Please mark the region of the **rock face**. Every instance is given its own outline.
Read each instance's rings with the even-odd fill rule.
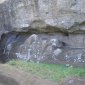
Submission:
[[[83,31],[85,30],[84,26],[85,27],[84,23],[85,21],[85,1],[83,0],[0,0],[1,4],[0,5],[0,20],[4,22],[0,22],[0,26],[4,28],[5,28],[6,31],[18,31],[20,32],[25,31],[27,32],[28,30],[33,28],[34,29],[43,30],[43,29],[47,30],[47,27],[50,26],[56,29],[53,30],[57,31],[58,30],[68,32]]]
[[[1,46],[0,50],[1,60],[9,60],[13,58],[17,58],[22,59],[29,61],[43,62],[52,63],[65,63],[66,65],[73,64],[71,65],[85,66],[85,4],[85,0],[0,0],[0,30],[1,42],[0,46]]]
[[[2,35],[1,40],[2,40],[1,43],[1,48],[4,48],[2,49],[1,50],[2,54],[1,56],[1,60],[6,61],[10,60],[11,59],[17,59],[15,58],[22,59],[28,61],[34,61],[38,63],[43,62],[49,63],[53,63],[66,64],[66,66],[74,65],[75,66],[85,66],[85,51],[84,36],[85,36],[83,33],[82,35],[76,34],[69,34],[69,36],[67,36],[61,33],[60,35],[60,33],[54,34],[55,33],[51,34],[35,34],[18,33],[10,32],[12,33],[4,34]]]

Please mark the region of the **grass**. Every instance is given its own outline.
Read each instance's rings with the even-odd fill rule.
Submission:
[[[51,80],[56,81],[58,82],[63,80],[63,79],[67,77],[74,76],[85,77],[85,68],[80,67],[82,68],[79,67],[75,68],[71,67],[67,67],[63,65],[48,64],[41,64],[43,63],[38,64],[33,62],[29,62],[17,60],[13,60],[9,62],[8,61],[8,65],[10,65],[15,66],[15,67],[23,70],[27,72],[31,73],[40,77],[43,78]]]

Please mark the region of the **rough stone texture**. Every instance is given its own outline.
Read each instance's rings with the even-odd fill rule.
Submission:
[[[1,15],[0,18],[1,21],[5,21],[4,22],[0,22],[0,26],[3,28],[0,28],[0,29],[5,28],[6,25],[6,30],[9,31],[7,30],[14,31],[28,31],[30,29],[34,28],[39,29],[37,30],[44,29],[45,27],[45,31],[47,27],[50,26],[55,28],[55,30],[60,30],[66,32],[83,31],[84,33],[85,29],[85,24],[84,26],[85,20],[85,0],[0,0],[1,4],[0,2],[0,12],[1,10],[0,15]]]
[[[13,33],[3,34],[1,38],[2,39],[1,44],[1,50],[0,48],[1,56],[1,60],[6,61],[10,60],[11,59],[17,59],[15,58],[22,59],[28,61],[34,61],[38,63],[42,62],[51,63],[66,64],[66,66],[73,66],[71,65],[78,66],[85,66],[85,49],[84,44],[85,46],[84,40],[85,36],[83,33],[82,35],[76,34],[71,34],[68,36],[58,33],[56,34],[52,33],[54,34],[28,34],[12,32]],[[82,41],[79,41],[80,40]]]
[[[0,53],[1,57],[0,58],[4,60],[8,60],[14,58],[25,59],[23,60],[32,61],[40,62],[59,63],[64,63],[68,66],[70,64],[81,66],[84,66],[85,64],[85,0],[0,0],[0,37],[1,35]]]

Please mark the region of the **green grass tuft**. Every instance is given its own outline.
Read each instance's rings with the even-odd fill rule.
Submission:
[[[31,73],[40,77],[43,78],[51,80],[56,81],[58,82],[63,80],[64,78],[72,76],[85,77],[85,68],[81,68],[79,67],[75,68],[71,67],[67,67],[63,65],[48,64],[41,64],[43,63],[38,64],[33,62],[29,62],[17,60],[13,60],[9,62],[8,63],[8,64],[14,66],[27,72]]]

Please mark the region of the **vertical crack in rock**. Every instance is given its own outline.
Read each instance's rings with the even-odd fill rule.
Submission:
[[[34,18],[35,20],[39,19],[39,7],[38,0],[32,0],[32,5]]]

